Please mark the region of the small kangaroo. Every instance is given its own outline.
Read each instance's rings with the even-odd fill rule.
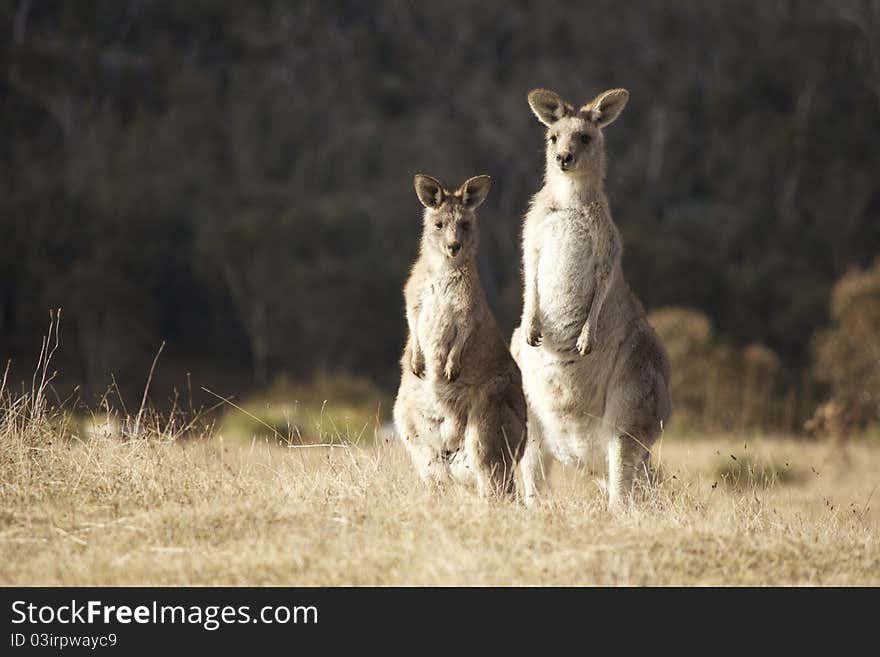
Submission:
[[[621,268],[622,241],[604,192],[605,161],[603,129],[618,117],[630,95],[624,88],[605,91],[578,110],[551,90],[535,89],[528,96],[530,107],[547,129],[545,185],[533,198],[523,226],[524,298],[521,326],[514,331],[510,348],[521,369],[529,415],[529,436],[521,464],[526,502],[534,502],[547,479],[542,456],[546,451],[562,462],[585,462],[595,447],[607,452],[609,505],[617,510],[629,500],[636,474],[646,468],[646,460],[671,411],[668,389],[670,366],[665,350],[647,321],[643,307],[625,282]]]
[[[526,408],[520,373],[487,302],[476,262],[478,239],[476,208],[486,199],[492,181],[488,175],[470,178],[453,194],[443,188],[440,182],[429,176],[415,175],[415,193],[425,208],[420,251],[404,290],[409,335],[401,362],[401,381],[394,408],[396,427],[421,478],[439,484],[448,478],[470,485],[476,484],[481,496],[513,494],[515,469],[524,448],[526,433]]]

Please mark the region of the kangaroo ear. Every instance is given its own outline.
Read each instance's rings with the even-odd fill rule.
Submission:
[[[569,105],[555,92],[545,89],[534,89],[528,95],[528,102],[533,112],[539,120],[548,127],[558,120],[571,113],[573,108]]]
[[[619,115],[628,101],[629,93],[626,89],[620,88],[603,92],[596,96],[592,101],[581,108],[580,112],[587,115],[588,119],[599,126],[604,127],[612,123]]]
[[[484,202],[491,187],[491,177],[487,175],[479,175],[469,179],[462,184],[457,193],[460,196],[462,205],[473,210]]]
[[[445,192],[440,182],[431,176],[420,174],[414,176],[414,185],[416,193],[420,201],[426,208],[433,209],[439,208],[443,203],[445,199]]]

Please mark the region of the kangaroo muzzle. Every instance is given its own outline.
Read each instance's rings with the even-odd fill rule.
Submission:
[[[556,155],[556,159],[557,163],[562,170],[566,170],[570,167],[574,160],[573,155],[569,152],[564,153],[560,153]]]
[[[456,256],[460,251],[462,247],[461,243],[458,241],[453,241],[455,242],[448,243],[446,248],[449,255],[452,257]]]

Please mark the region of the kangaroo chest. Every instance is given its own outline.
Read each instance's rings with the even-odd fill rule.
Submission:
[[[576,340],[587,317],[594,290],[593,274],[596,251],[595,222],[586,216],[565,211],[556,211],[546,217],[537,236],[537,279],[539,306],[545,341],[562,345]]]
[[[444,276],[426,283],[422,290],[421,305],[417,327],[419,341],[428,359],[443,357],[450,344],[467,321],[471,321],[471,296],[472,292],[470,282],[465,276]]]

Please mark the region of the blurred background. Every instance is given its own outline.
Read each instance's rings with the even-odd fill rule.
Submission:
[[[189,394],[197,405],[213,401],[202,386],[265,409],[269,400],[337,407],[339,422],[385,421],[396,387],[405,328],[401,289],[417,251],[421,210],[410,183],[414,172],[430,173],[453,187],[474,174],[492,174],[494,187],[481,211],[481,269],[492,306],[506,332],[517,325],[521,304],[519,235],[528,198],[541,187],[543,130],[527,108],[526,93],[535,86],[550,87],[577,104],[610,87],[627,87],[632,97],[620,119],[607,130],[608,195],[625,242],[624,271],[673,357],[674,426],[681,432],[749,431],[849,433],[880,420],[880,200],[880,1],[703,1],[475,2],[212,2],[3,0],[0,14],[0,359],[11,359],[10,382],[29,379],[52,308],[64,309],[55,385],[60,399],[74,389],[86,405],[137,405],[153,358],[164,340],[150,395],[159,408]]]

